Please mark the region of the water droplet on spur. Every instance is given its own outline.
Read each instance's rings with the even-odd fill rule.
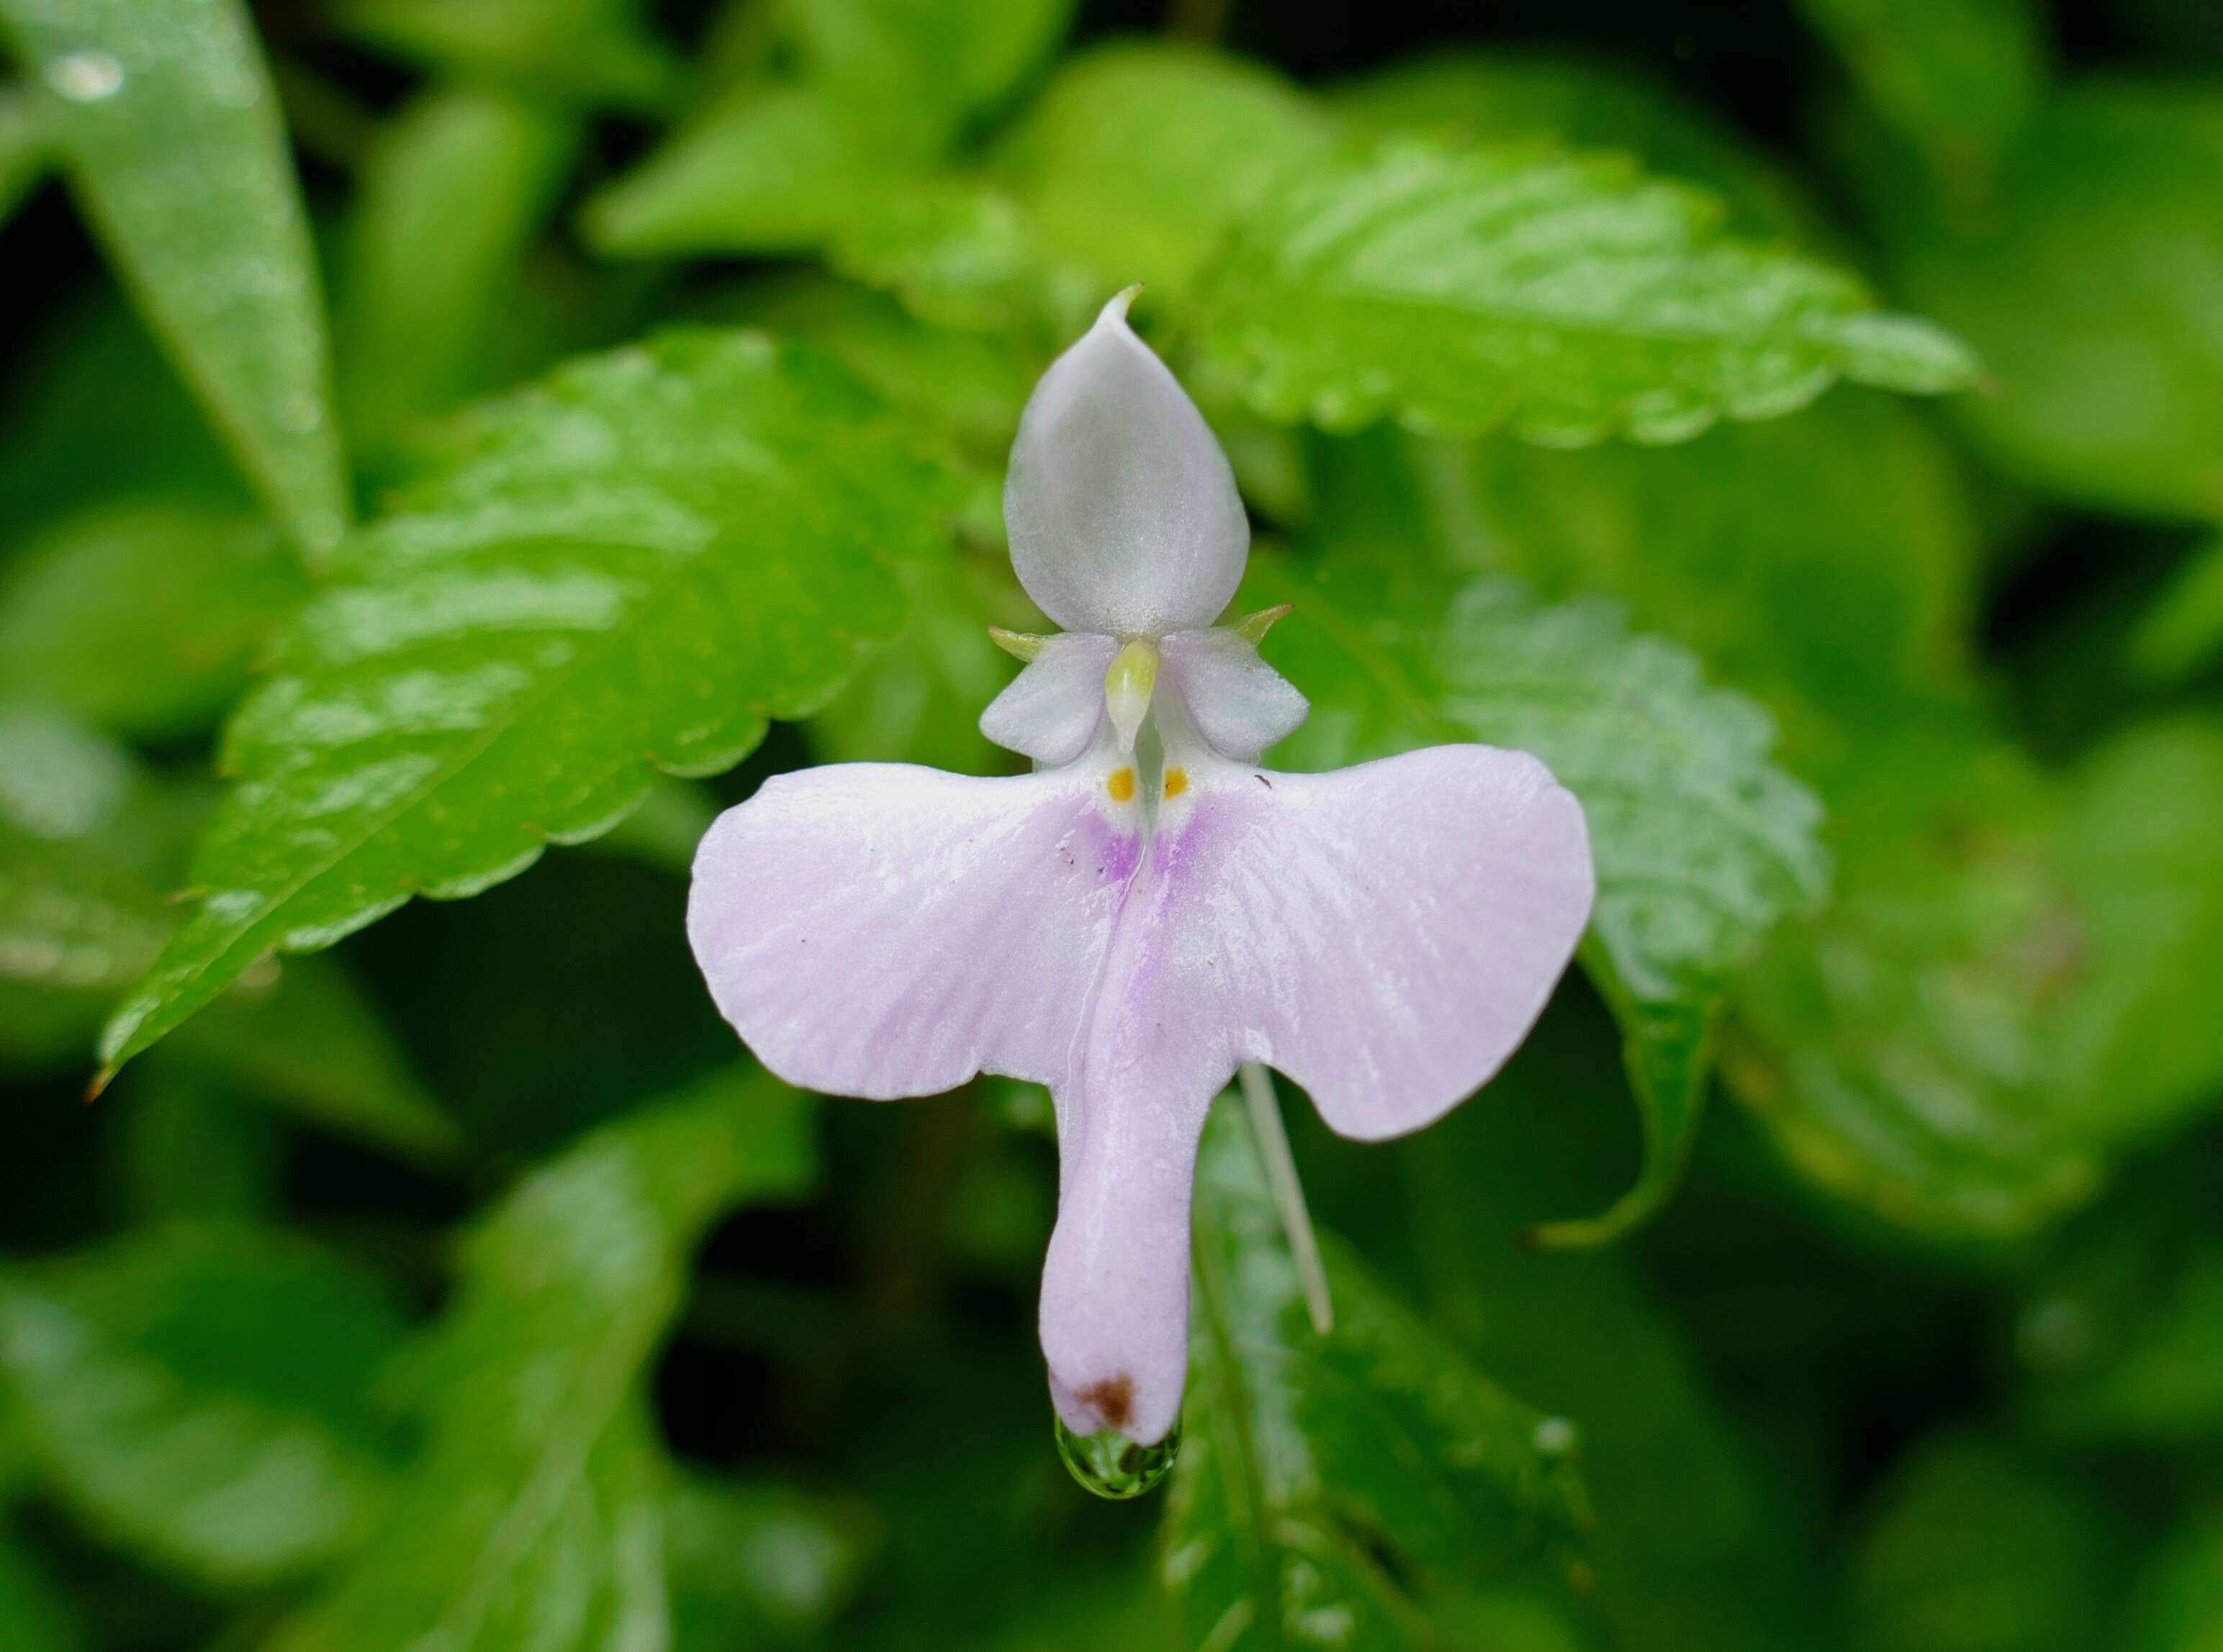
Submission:
[[[1084,1436],[1074,1433],[1060,1420],[1053,1419],[1059,1454],[1075,1480],[1088,1491],[1107,1499],[1122,1500],[1143,1495],[1157,1486],[1172,1469],[1181,1447],[1181,1425],[1178,1420],[1162,1441],[1148,1447],[1137,1445],[1114,1428]]]

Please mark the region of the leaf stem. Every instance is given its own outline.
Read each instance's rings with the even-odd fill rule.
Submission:
[[[1281,1115],[1271,1076],[1260,1063],[1245,1062],[1238,1069],[1238,1079],[1270,1188],[1295,1263],[1313,1326],[1324,1337],[1333,1330],[1333,1313],[1329,1285]]]

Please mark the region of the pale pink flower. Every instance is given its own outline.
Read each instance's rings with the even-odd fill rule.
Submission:
[[[1257,654],[1255,627],[1212,628],[1242,580],[1250,532],[1229,463],[1174,375],[1127,326],[1125,293],[1047,372],[1025,408],[1004,497],[1014,567],[1031,597],[1066,632],[1029,645],[1032,660],[981,717],[983,733],[1036,764],[1027,777],[979,779],[898,764],[841,764],[778,775],[715,823],[697,852],[688,923],[694,949],[720,1009],[768,1069],[799,1087],[882,1100],[944,1092],[985,1071],[1047,1085],[1055,1102],[1061,1163],[1060,1207],[1043,1277],[1039,1327],[1057,1414],[1077,1434],[1114,1428],[1140,1445],[1160,1441],[1178,1418],[1187,1371],[1191,1196],[1198,1144],[1209,1106],[1244,1061],[1271,1065],[1306,1088],[1335,1132],[1373,1141],[1425,1126],[1493,1076],[1538,1017],[1587,924],[1595,882],[1582,808],[1534,756],[1476,745],[1444,746],[1319,775],[1264,770],[1257,756],[1306,718],[1306,698]]]

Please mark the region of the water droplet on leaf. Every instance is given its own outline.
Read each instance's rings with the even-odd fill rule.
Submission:
[[[1093,1494],[1109,1499],[1127,1499],[1144,1494],[1157,1486],[1169,1472],[1179,1453],[1181,1428],[1178,1421],[1160,1442],[1140,1447],[1113,1428],[1085,1436],[1076,1434],[1060,1420],[1054,1421],[1059,1454],[1075,1480]]]
[[[66,54],[47,65],[47,79],[54,91],[67,100],[83,103],[96,102],[112,96],[123,87],[126,73],[123,65],[113,54],[95,48]]]
[[[1540,1420],[1533,1428],[1532,1441],[1533,1447],[1540,1454],[1550,1457],[1564,1455],[1573,1449],[1578,1441],[1578,1430],[1571,1421],[1562,1416],[1550,1416]]]

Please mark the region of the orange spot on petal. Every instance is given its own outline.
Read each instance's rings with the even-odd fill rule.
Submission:
[[[1163,785],[1164,798],[1170,798],[1179,796],[1187,789],[1188,782],[1185,769],[1179,767],[1174,767],[1166,772]]]
[[[1114,771],[1106,780],[1106,791],[1114,801],[1123,804],[1132,800],[1136,791],[1136,778],[1134,769],[1124,766]]]

